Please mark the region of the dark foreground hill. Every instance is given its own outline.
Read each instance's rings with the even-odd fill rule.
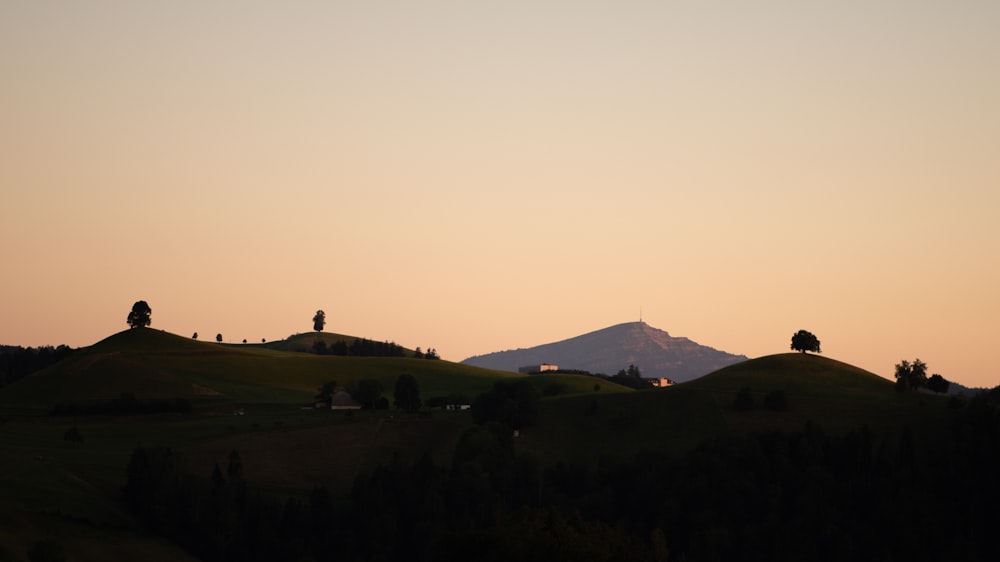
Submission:
[[[527,377],[436,360],[336,357],[198,342],[149,329],[119,333],[45,372],[0,391],[0,560],[23,560],[28,549],[55,542],[72,559],[205,560],[710,560],[985,559],[993,507],[1000,493],[993,474],[1000,469],[995,418],[978,411],[983,424],[965,426],[947,398],[894,391],[891,382],[844,363],[813,355],[783,354],[745,361],[670,388],[629,393],[594,377],[543,374]],[[504,379],[525,379],[540,389],[562,384],[568,391],[540,399],[538,423],[513,435],[509,427],[475,425],[468,412],[425,409],[420,415],[392,410],[347,413],[299,407],[320,380],[374,377],[384,381],[390,396],[392,378],[403,369],[420,380],[423,397],[452,392],[474,393]],[[159,381],[160,391],[212,389],[190,414],[146,416],[62,416],[3,411],[16,397],[43,401],[84,391],[86,380],[104,380],[108,394],[142,381]],[[934,518],[942,533],[914,533],[911,515]],[[780,391],[784,408],[769,408],[767,398]],[[749,408],[733,407],[740,395],[750,396]],[[206,407],[216,401],[241,409]],[[184,548],[166,543],[149,533],[158,533]]]
[[[618,395],[579,395],[541,404],[542,421],[537,429],[524,432],[519,444],[533,454],[554,460],[580,462],[611,458],[628,458],[640,451],[669,451],[678,453],[711,439],[763,430],[796,431],[811,423],[839,432],[867,425],[877,431],[887,428],[896,429],[906,424],[926,421],[933,423],[948,415],[947,397],[893,391],[893,383],[865,370],[825,357],[795,353],[784,353],[749,360],[729,366],[697,379],[662,389]],[[741,393],[750,400],[746,407],[738,408],[734,405]],[[784,403],[775,405],[768,401],[769,396],[780,396]]]
[[[523,366],[546,363],[558,365],[560,369],[572,369],[612,375],[631,365],[637,365],[644,377],[665,377],[677,382],[688,381],[729,365],[746,360],[746,356],[732,354],[699,344],[685,337],[673,337],[667,332],[650,326],[643,322],[631,322],[613,326],[561,341],[524,349],[503,351],[467,358],[461,363],[497,370],[516,371]]]

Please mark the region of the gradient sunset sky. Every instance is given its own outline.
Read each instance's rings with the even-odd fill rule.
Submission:
[[[42,2],[13,0],[0,3],[0,177],[3,239],[0,344],[87,346],[123,328],[132,303],[142,298],[152,306],[152,327],[207,340],[272,340],[311,330],[314,311],[326,310],[329,331],[437,349],[445,360],[540,344],[637,319],[712,347],[753,357],[788,351],[792,333],[805,328],[820,337],[824,354],[891,378],[895,362],[921,358],[934,373],[969,386],[997,386],[1000,303],[1000,1],[574,1]]]

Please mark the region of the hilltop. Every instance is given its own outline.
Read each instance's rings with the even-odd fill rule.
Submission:
[[[461,363],[495,370],[516,371],[521,366],[545,363],[556,364],[562,369],[572,369],[612,375],[631,365],[637,365],[644,377],[665,377],[677,382],[689,381],[726,366],[746,360],[746,356],[732,354],[699,344],[685,337],[676,337],[640,321],[620,324],[564,340],[523,349],[496,352],[467,358]]]

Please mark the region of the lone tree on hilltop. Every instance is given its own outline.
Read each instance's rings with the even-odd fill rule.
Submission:
[[[148,304],[143,300],[135,302],[127,318],[127,322],[131,328],[141,328],[149,326],[151,322],[151,309]]]
[[[810,332],[805,330],[800,330],[791,337],[791,349],[797,351],[804,353],[809,352],[821,353],[820,342],[816,336]]]
[[[219,343],[221,343],[223,341],[223,337],[221,333],[218,333],[216,337],[216,341]]]
[[[322,310],[317,310],[317,311],[313,318],[314,328],[315,331],[321,332],[325,325],[325,312]]]

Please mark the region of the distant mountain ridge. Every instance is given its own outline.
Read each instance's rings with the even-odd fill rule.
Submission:
[[[699,344],[685,337],[676,337],[640,321],[620,324],[564,340],[524,349],[501,351],[467,358],[461,363],[497,370],[515,371],[522,366],[546,363],[558,365],[560,369],[576,369],[611,375],[631,365],[637,365],[644,377],[665,377],[677,382],[685,382],[732,364],[747,360],[746,356],[732,354]]]

